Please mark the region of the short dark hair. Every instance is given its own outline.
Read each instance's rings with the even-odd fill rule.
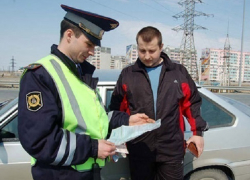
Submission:
[[[136,40],[136,41],[138,45],[138,40],[139,36],[141,37],[143,41],[148,42],[152,41],[152,39],[156,37],[158,40],[158,44],[160,48],[162,44],[162,36],[160,31],[156,28],[151,26],[148,26],[143,28],[137,33]]]
[[[60,37],[60,41],[62,39],[63,35],[66,30],[71,29],[74,33],[76,37],[76,38],[80,37],[81,33],[82,35],[83,33],[80,28],[65,20],[62,20],[61,23]]]

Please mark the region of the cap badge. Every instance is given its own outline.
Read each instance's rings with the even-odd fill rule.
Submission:
[[[119,25],[117,24],[110,24],[112,30],[113,29],[115,28]]]

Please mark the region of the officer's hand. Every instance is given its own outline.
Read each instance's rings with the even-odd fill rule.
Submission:
[[[103,159],[104,159],[109,156],[114,155],[115,153],[116,148],[114,144],[108,141],[104,140],[100,139],[102,140],[98,140],[98,158]]]
[[[187,144],[187,145],[191,142],[192,142],[196,145],[198,152],[198,156],[199,158],[202,153],[204,148],[204,140],[202,136],[197,136],[195,135],[193,136],[186,142]]]
[[[156,122],[154,120],[149,118],[148,116],[143,113],[137,113],[139,114],[132,115],[130,116],[129,121],[129,126],[140,125],[148,123],[152,123]]]

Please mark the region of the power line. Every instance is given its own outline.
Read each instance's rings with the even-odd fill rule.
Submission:
[[[129,16],[133,18],[135,18],[139,20],[141,20],[141,19],[135,16],[132,16],[123,12],[119,11],[116,9],[110,7],[101,3],[97,2],[93,0],[88,0],[91,1],[95,3],[105,7],[112,10],[127,16]]]
[[[133,16],[129,14],[127,14],[123,12],[118,10],[106,5],[99,2],[92,0],[88,0],[102,6],[106,8],[110,9],[126,16],[133,17],[131,18],[141,20],[143,21],[145,19],[138,18],[140,17]],[[158,10],[157,11],[162,13],[171,15],[172,17],[172,14],[168,13],[165,11],[163,11],[152,6],[146,3],[141,0],[138,0],[139,2],[144,4],[148,6],[152,9]]]
[[[174,12],[171,10],[167,8],[161,3],[157,2],[159,1],[153,0],[151,0],[158,4],[162,7],[171,12],[175,14],[177,12]]]
[[[232,15],[232,14],[241,18],[240,15],[241,14],[233,13],[232,13],[231,9],[225,8],[226,9],[220,8],[223,6],[217,6],[203,2],[205,4],[209,6],[212,6],[218,9],[220,9],[224,11],[226,11]],[[250,18],[246,17],[245,18],[245,19],[249,19],[250,21]],[[224,19],[223,21],[225,21]],[[240,21],[239,23],[241,23]],[[218,17],[217,16],[217,18],[218,18]]]
[[[172,16],[172,14],[168,13],[165,11],[160,10],[152,6],[141,0],[138,0],[139,2],[144,4],[153,9],[157,10],[159,13],[159,11],[165,14],[168,14]]]

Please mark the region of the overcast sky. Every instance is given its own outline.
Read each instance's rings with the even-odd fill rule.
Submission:
[[[66,12],[59,6],[63,4],[110,17],[118,20],[120,24],[118,28],[105,34],[102,41],[102,46],[111,48],[111,55],[125,55],[127,45],[136,44],[135,37],[140,29],[146,26],[154,26],[162,32],[164,46],[179,47],[183,36],[183,31],[176,32],[171,29],[184,23],[183,18],[177,19],[171,17],[183,11],[185,8],[178,4],[179,0],[59,0],[42,0],[38,1],[30,0],[0,0],[0,17],[1,27],[0,32],[1,36],[0,49],[0,70],[8,70],[13,56],[15,60],[16,69],[36,61],[50,53],[50,48],[52,44],[58,44],[59,40],[60,23]],[[208,14],[213,14],[213,17],[205,17],[203,16],[195,17],[195,24],[208,28],[205,30],[195,30],[194,35],[195,47],[198,52],[198,58],[200,58],[201,50],[205,48],[224,48],[225,39],[227,34],[228,25],[229,23],[229,33],[230,43],[233,50],[241,50],[242,23],[243,21],[243,4],[244,0],[203,0],[203,3],[197,3],[195,9]],[[244,51],[250,52],[250,0],[246,0],[245,13]]]

